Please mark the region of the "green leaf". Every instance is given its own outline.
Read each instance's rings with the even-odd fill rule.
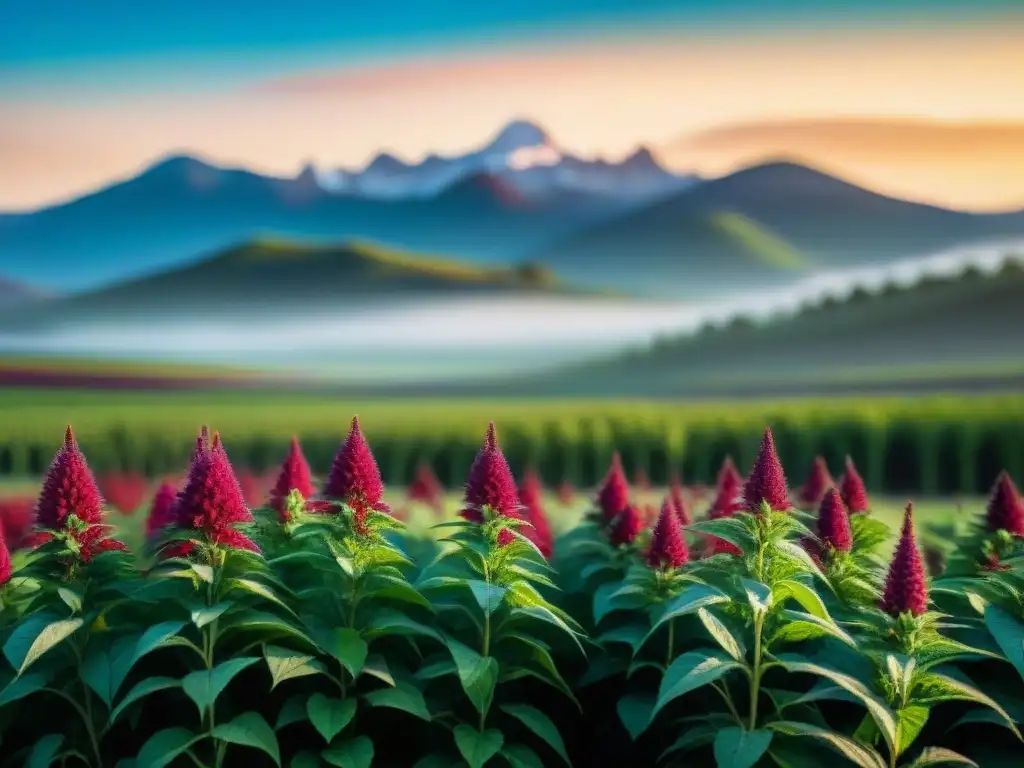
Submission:
[[[191,610],[191,622],[198,628],[202,628],[218,618],[227,610],[235,604],[231,601],[222,601],[210,607],[204,606],[200,606]]]
[[[742,644],[716,616],[703,607],[698,610],[698,615],[707,630],[723,649],[733,658],[739,662],[743,663],[745,659],[745,649]]]
[[[481,768],[502,749],[504,738],[501,732],[495,729],[488,729],[481,732],[463,723],[454,728],[453,734],[460,753],[471,768]]]
[[[351,698],[345,700],[330,698],[321,693],[315,693],[307,700],[306,709],[309,720],[328,744],[351,722],[355,715],[357,707],[356,701]]]
[[[922,705],[954,700],[971,701],[987,706],[1001,715],[1009,727],[1020,740],[1021,736],[1009,714],[993,699],[967,683],[933,672],[929,672],[916,677],[912,693],[912,703]]]
[[[639,694],[629,694],[619,699],[616,706],[616,710],[620,720],[634,742],[645,731],[651,721],[655,703],[655,697]]]
[[[307,696],[304,694],[298,694],[290,697],[285,701],[280,710],[274,725],[275,731],[279,730],[292,724],[304,721],[308,719],[307,708]]]
[[[431,716],[421,692],[407,683],[399,682],[394,688],[383,688],[372,691],[364,695],[365,700],[373,707],[388,707],[405,711],[425,721],[431,721]]]
[[[293,615],[295,614],[294,610],[287,604],[271,589],[267,586],[252,579],[238,578],[228,580],[229,589],[238,589],[263,598],[274,603]]]
[[[470,579],[465,582],[470,589],[479,606],[486,616],[495,612],[499,609],[507,591],[505,587],[492,584],[480,580]]]
[[[614,628],[606,632],[595,638],[595,642],[601,645],[608,645],[614,643],[625,643],[635,650],[639,648],[647,634],[647,629],[643,626],[631,624]]]
[[[721,729],[717,732],[714,742],[714,755],[718,768],[752,768],[767,750],[772,740],[773,734],[772,730],[763,730],[745,731],[738,727],[733,726]]]
[[[202,738],[183,728],[178,727],[158,731],[143,744],[136,757],[135,768],[163,768],[171,764],[179,755],[183,753],[194,743]]]
[[[876,751],[845,736],[805,723],[790,721],[776,721],[766,724],[769,729],[789,736],[813,738],[825,744],[851,762],[862,768],[887,768],[886,763]]]
[[[866,688],[863,683],[848,675],[839,671],[806,661],[801,657],[787,654],[778,656],[779,661],[788,672],[802,672],[826,678],[855,695],[866,708],[890,747],[896,743],[896,724],[894,715],[885,703]]]
[[[115,695],[134,666],[140,659],[149,653],[168,644],[171,639],[185,626],[185,622],[177,621],[169,621],[159,623],[148,628],[135,640],[134,645],[128,644],[112,658],[111,677],[111,694]]]
[[[662,625],[676,617],[695,612],[701,608],[730,601],[728,596],[721,591],[707,585],[697,584],[688,587],[680,594],[666,605],[665,609],[655,622],[645,638],[644,643],[648,641]]]
[[[426,598],[412,585],[402,578],[385,574],[377,574],[367,594],[374,599],[388,599],[400,601],[417,605],[434,613],[434,605]]]
[[[0,707],[15,702],[44,688],[49,680],[51,674],[47,671],[40,672],[34,671],[24,675],[13,677],[0,692]]]
[[[325,634],[323,639],[324,647],[331,655],[338,660],[354,679],[358,677],[366,662],[368,651],[368,645],[357,630],[349,628],[336,628]]]
[[[994,604],[987,604],[984,609],[984,619],[987,628],[1009,661],[1016,669],[1024,680],[1024,624]]]
[[[897,719],[897,731],[896,754],[901,755],[913,743],[928,720],[930,708],[921,706],[910,706],[896,711]]]
[[[47,617],[37,615],[19,623],[9,637],[3,648],[3,653],[16,671],[20,675],[46,653],[83,626],[84,622],[82,618],[62,619],[50,622]]]
[[[745,667],[719,651],[691,651],[681,655],[670,665],[661,681],[656,704],[651,715],[652,720],[663,707],[678,697],[712,682],[734,670]]]
[[[321,757],[331,765],[340,768],[370,768],[374,755],[374,748],[372,740],[366,736],[360,736],[344,741],[337,745],[323,750]]]
[[[389,669],[386,659],[379,654],[370,654],[367,657],[360,673],[374,677],[384,682],[391,687],[395,687],[395,681]]]
[[[670,754],[679,751],[687,751],[713,742],[717,731],[716,726],[710,724],[702,723],[686,731],[669,747],[662,753],[661,759]]]
[[[956,764],[972,766],[975,768],[979,768],[978,764],[966,757],[943,747],[928,747],[923,750],[921,754],[908,768],[923,768],[927,766],[943,764]]]
[[[49,734],[41,738],[37,741],[29,754],[25,763],[25,768],[49,768],[56,757],[59,750],[64,740],[64,735],[60,734]]]
[[[81,674],[83,680],[109,708],[115,692],[112,689],[113,679],[113,673],[110,650],[98,646],[89,651],[82,663]],[[132,643],[129,639],[127,643],[122,642],[121,646]]]
[[[540,757],[530,748],[521,744],[508,744],[503,747],[499,754],[507,761],[512,768],[545,768],[544,764]],[[441,768],[448,768],[450,764],[446,763],[438,767]]]
[[[773,593],[771,588],[764,584],[750,579],[742,578],[741,582],[746,593],[749,602],[755,613],[761,613],[766,612],[771,608],[773,601]]]
[[[82,597],[77,593],[64,587],[60,587],[57,591],[59,596],[71,610],[73,614],[82,612]]]
[[[178,687],[182,684],[179,680],[173,678],[160,676],[144,679],[131,688],[116,707],[111,711],[109,721],[113,722],[132,704],[142,698],[158,691]]]
[[[264,645],[264,656],[272,678],[272,690],[285,680],[316,674],[324,673],[324,667],[310,655],[302,654],[278,646]]]
[[[434,629],[423,624],[394,609],[387,608],[376,611],[365,630],[365,637],[372,638],[389,635],[422,635],[439,641],[443,641]]]
[[[211,566],[200,564],[190,564],[190,569],[199,579],[208,584],[213,584],[213,570]]]
[[[255,657],[241,657],[225,661],[209,670],[202,670],[191,673],[182,679],[182,687],[185,693],[196,703],[201,715],[213,704],[232,679],[245,669],[258,661]]]
[[[566,751],[564,742],[557,728],[547,715],[537,708],[523,704],[508,704],[500,707],[502,711],[519,720],[536,735],[549,744],[555,751],[568,765],[572,765]]]
[[[213,733],[214,737],[229,743],[259,749],[271,757],[276,765],[280,766],[280,752],[276,735],[271,727],[260,714],[250,711],[237,716],[228,723],[217,725]]]
[[[462,687],[478,712],[485,717],[490,707],[498,677],[499,669],[497,661],[490,657],[483,657],[472,649],[456,640],[449,638],[447,644],[455,665]]]
[[[289,764],[289,768],[321,768],[322,763],[318,755],[312,752],[306,751],[300,751],[294,756]]]
[[[800,642],[825,636],[835,637],[853,648],[857,646],[853,638],[831,621],[824,620],[812,614],[784,609],[779,615],[784,621],[768,641],[769,645],[779,642]]]
[[[772,592],[775,602],[781,602],[790,598],[795,600],[810,614],[822,620],[832,623],[832,619],[827,610],[822,600],[816,591],[800,582],[792,580],[783,580],[774,585]]]

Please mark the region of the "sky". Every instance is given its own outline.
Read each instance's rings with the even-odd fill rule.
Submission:
[[[586,156],[622,157],[644,143],[673,168],[717,174],[773,154],[790,154],[879,189],[942,204],[979,209],[1024,207],[1024,4],[1017,0],[872,0],[853,3],[800,0],[441,0],[383,0],[359,4],[346,0],[184,0],[162,4],[123,0],[0,0],[0,210],[30,209],[67,199],[133,173],[168,153],[189,152],[218,163],[291,176],[310,160],[322,166],[360,166],[384,149],[413,161],[431,152],[454,153],[480,145],[512,118],[531,118],[545,127],[560,146]]]

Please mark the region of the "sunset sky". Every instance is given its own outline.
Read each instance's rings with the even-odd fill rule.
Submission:
[[[133,173],[168,152],[193,152],[214,162],[293,176],[303,164],[359,166],[383,149],[412,160],[431,152],[452,153],[480,145],[512,118],[533,118],[569,151],[616,158],[645,143],[674,168],[717,174],[768,156],[791,155],[894,194],[976,209],[1024,207],[1024,9],[1021,0],[838,2],[747,0],[434,0],[384,0],[359,4],[342,0],[180,0],[171,4],[129,0],[0,0],[0,210],[28,209],[59,201]]]

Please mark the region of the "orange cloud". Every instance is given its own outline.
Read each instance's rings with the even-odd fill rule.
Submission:
[[[14,117],[0,121],[0,169],[17,183],[0,185],[0,208],[29,207],[71,195],[129,173],[168,151],[192,151],[222,163],[243,165],[266,172],[294,174],[306,159],[327,165],[357,165],[382,148],[414,160],[430,152],[451,153],[477,146],[513,116],[537,119],[563,146],[586,155],[624,156],[639,143],[670,145],[676,137],[730,124],[854,115],[920,116],[928,119],[1024,121],[1024,31],[1009,26],[1003,29],[884,30],[780,36],[703,38],[681,35],[586,42],[454,53],[394,63],[315,72],[220,93],[165,93],[104,105],[36,104],[8,110]],[[937,156],[921,162],[941,167],[948,159]],[[929,191],[941,199],[946,192],[940,187]],[[702,157],[686,161],[701,166]]]

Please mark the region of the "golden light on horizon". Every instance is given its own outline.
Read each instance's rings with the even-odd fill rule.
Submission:
[[[0,186],[0,209],[28,208],[67,198],[126,175],[172,151],[193,152],[219,163],[290,176],[309,160],[324,166],[360,166],[382,149],[413,161],[433,152],[449,155],[481,145],[511,118],[532,118],[548,130],[559,145],[583,156],[622,157],[645,143],[678,170],[723,171],[768,156],[809,150],[808,160],[845,173],[858,182],[890,189],[895,182],[903,194],[945,204],[975,208],[1024,206],[1024,159],[983,153],[971,143],[915,142],[912,156],[888,138],[864,134],[851,140],[817,139],[810,143],[765,131],[711,147],[692,142],[722,126],[853,116],[1024,124],[1024,31],[1010,28],[912,31],[718,38],[665,36],[641,40],[601,40],[559,47],[518,48],[308,74],[219,93],[156,94],[87,105],[49,104],[17,105],[12,118],[0,121],[0,166],[15,183]]]

